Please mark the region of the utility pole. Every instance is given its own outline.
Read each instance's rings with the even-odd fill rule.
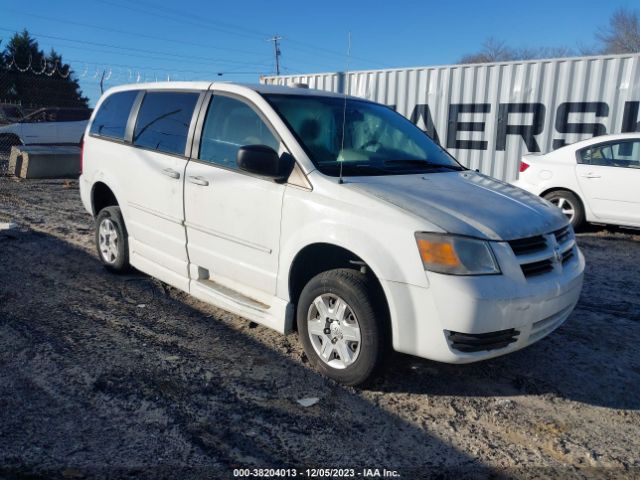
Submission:
[[[279,45],[279,41],[282,40],[282,36],[275,35],[275,36],[266,40],[274,43],[274,50],[276,66],[276,75],[279,76],[280,74],[280,57],[281,53]]]

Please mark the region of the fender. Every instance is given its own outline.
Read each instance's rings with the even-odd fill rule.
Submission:
[[[91,185],[90,193],[91,205],[94,216],[99,212],[95,212],[95,208],[93,204],[93,194],[96,183],[100,182],[105,184],[113,193],[119,205],[125,223],[128,216],[128,204],[122,200],[125,196],[122,192],[122,188],[119,183],[116,176],[102,170],[97,170],[89,180],[89,185]]]
[[[389,307],[392,333],[394,343],[398,338],[400,315],[398,305],[402,299],[394,299],[390,287],[393,283],[408,283],[428,288],[428,282],[415,241],[414,231],[422,230],[411,221],[405,221],[400,217],[396,217],[396,225],[386,224],[383,232],[380,231],[382,212],[386,207],[378,204],[377,215],[344,207],[340,202],[332,202],[327,197],[324,207],[328,210],[319,216],[308,208],[317,209],[316,205],[305,203],[304,193],[292,193],[286,197],[284,205],[276,296],[290,301],[289,278],[292,265],[298,253],[308,246],[320,243],[330,244],[348,250],[363,260],[377,277],[382,288]]]

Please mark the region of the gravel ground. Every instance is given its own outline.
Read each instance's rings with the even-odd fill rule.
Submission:
[[[0,478],[233,478],[233,467],[351,467],[396,469],[404,478],[444,477],[516,477],[627,478],[640,476],[640,299],[640,235],[631,231],[591,227],[577,239],[587,259],[586,283],[578,307],[566,323],[545,340],[512,355],[472,365],[452,366],[395,354],[377,381],[367,389],[347,389],[321,377],[309,368],[295,334],[285,337],[192,298],[142,274],[118,276],[103,271],[94,252],[92,219],[81,207],[76,181],[29,181],[0,177],[0,222],[17,222],[18,228],[0,233]],[[302,407],[297,399],[319,397],[317,405]]]

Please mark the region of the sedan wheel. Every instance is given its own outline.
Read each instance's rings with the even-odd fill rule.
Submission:
[[[553,198],[555,199],[550,200],[552,204],[556,205],[567,217],[571,223],[575,216],[575,206],[567,199],[563,197]]]
[[[574,193],[567,190],[555,190],[544,195],[544,198],[560,209],[570,222],[574,229],[578,229],[584,221],[585,218],[583,206],[580,200]]]

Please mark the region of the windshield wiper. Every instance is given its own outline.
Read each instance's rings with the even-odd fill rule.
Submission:
[[[358,176],[362,175],[366,176],[373,175],[388,175],[391,171],[387,168],[385,168],[381,165],[361,164],[357,164],[349,162],[343,162],[343,175],[354,175]],[[319,162],[319,167],[326,169],[331,169],[332,173],[337,174],[340,170],[340,162]]]
[[[449,165],[437,163],[429,162],[424,160],[408,159],[401,159],[399,160],[388,160],[384,161],[384,165],[390,167],[397,165],[402,166],[412,167],[435,168],[441,168],[458,171],[465,169],[458,165]]]

